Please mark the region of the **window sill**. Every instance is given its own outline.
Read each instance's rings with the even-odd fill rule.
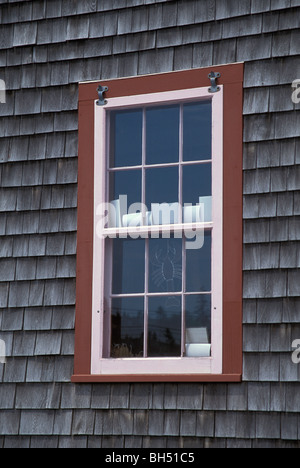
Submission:
[[[164,374],[132,375],[83,375],[73,375],[71,381],[74,383],[114,383],[129,382],[127,383],[136,382],[142,383],[151,382],[172,382],[176,383],[183,382],[197,382],[216,383],[220,382],[229,383],[242,381],[242,374],[190,374],[184,375],[174,374],[162,375]]]

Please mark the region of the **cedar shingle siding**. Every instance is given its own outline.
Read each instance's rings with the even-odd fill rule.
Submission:
[[[0,1],[0,78],[6,82],[6,104],[0,104],[0,337],[6,342],[7,365],[0,364],[0,447],[299,447],[300,367],[291,362],[292,341],[300,338],[300,137],[300,106],[293,104],[291,82],[300,76],[300,0],[64,0]],[[244,358],[243,384],[70,384],[74,355],[75,288],[76,273],[78,81],[95,80],[208,66],[245,60],[244,133]]]

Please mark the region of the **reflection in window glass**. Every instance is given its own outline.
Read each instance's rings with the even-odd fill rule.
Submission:
[[[106,354],[114,358],[155,357],[180,357],[185,346],[185,357],[210,357],[211,348],[212,231],[205,230],[203,248],[183,250],[182,238],[175,238],[174,234],[164,239],[167,229],[163,229],[159,239],[153,238],[142,239],[120,238],[111,240],[111,262],[109,266],[112,296],[107,300],[111,307],[111,316],[107,319],[111,324],[111,335],[107,335]],[[142,219],[140,215],[134,216],[127,214],[130,205],[146,202],[147,225],[176,225],[182,218],[184,222],[195,222],[199,202],[205,205],[205,222],[211,222],[212,190],[212,155],[212,100],[193,103],[111,112],[110,131],[110,144],[109,201],[113,202],[113,219],[109,219],[109,227],[130,226],[130,220]],[[150,167],[155,164],[161,164],[166,167]],[[135,169],[131,166],[144,166]],[[178,206],[181,201],[184,208]]]
[[[142,110],[125,111],[112,112],[111,119],[111,130],[110,167],[115,167],[136,166],[142,164],[142,124],[143,114]]]
[[[132,239],[113,239],[113,294],[119,294],[144,293],[145,264],[145,241],[141,239],[134,240]]]
[[[146,126],[147,130],[146,135],[146,159],[148,165],[155,164],[178,162],[179,158],[179,106],[167,106],[163,107],[157,107],[146,110]]]
[[[142,178],[140,170],[131,170],[127,171],[110,172],[110,201],[117,200],[119,199],[121,195],[127,195],[128,207],[125,207],[125,213],[128,213],[127,209],[134,203],[141,203],[141,192]]]
[[[149,292],[180,292],[182,289],[182,239],[149,239]]]
[[[186,292],[211,292],[211,231],[204,233],[204,243],[202,248],[193,250],[189,249],[186,250]]]
[[[181,357],[181,297],[171,296],[167,297],[150,297],[149,300],[148,312],[149,316],[148,341],[148,357]]]
[[[212,167],[210,163],[208,164],[190,165],[183,167],[183,204],[188,203],[195,205],[199,203],[199,197],[206,197],[212,195]]]
[[[184,134],[183,161],[210,160],[212,156],[212,105],[211,101],[206,101],[202,102],[194,103],[184,105]]]
[[[167,168],[162,168],[146,169],[146,205],[151,212],[151,203],[168,203],[172,204],[178,202],[178,167],[165,167]]]
[[[112,330],[111,353],[111,357],[118,358],[143,357],[144,325],[144,299],[134,297],[132,298],[120,298],[112,300],[111,323]]]
[[[211,295],[189,295],[185,297],[185,308],[186,326],[186,330],[192,330],[189,332],[187,332],[187,343],[211,343]]]

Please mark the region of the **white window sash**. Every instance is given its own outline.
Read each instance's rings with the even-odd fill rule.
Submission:
[[[94,206],[94,238],[93,261],[93,299],[92,322],[91,375],[106,375],[177,374],[181,375],[194,374],[222,374],[223,344],[223,208],[223,86],[220,86],[220,91],[214,94],[210,94],[207,88],[200,88],[116,98],[109,99],[107,105],[102,107],[95,105]],[[105,237],[120,234],[138,233],[149,236],[151,232],[161,233],[165,230],[185,231],[189,229],[210,229],[212,234],[212,353],[210,358],[194,358],[190,357],[174,358],[130,358],[120,359],[104,358],[104,336],[111,330],[104,330],[104,318],[105,276],[112,277],[109,262],[105,263]],[[97,232],[98,207],[106,202],[107,178],[107,140],[109,133],[106,116],[107,111],[111,110],[132,108],[140,106],[156,104],[185,103],[199,98],[212,99],[212,223],[191,224],[181,223],[177,225],[163,226],[141,226],[134,228],[119,228],[103,229],[101,233]]]

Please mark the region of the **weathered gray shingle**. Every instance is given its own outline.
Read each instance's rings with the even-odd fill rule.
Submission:
[[[51,329],[52,315],[52,308],[27,308],[24,313],[24,330],[47,330]]]
[[[15,411],[3,410],[5,411],[1,411],[1,419],[2,423],[0,429],[0,434],[3,435],[18,435],[19,431],[18,430],[20,422],[20,413],[19,411]]]
[[[54,418],[54,414],[55,414],[53,410],[49,411],[42,410],[34,411],[22,410],[21,414],[20,423],[20,429],[19,433],[22,435],[47,435],[52,434],[53,428]]]

